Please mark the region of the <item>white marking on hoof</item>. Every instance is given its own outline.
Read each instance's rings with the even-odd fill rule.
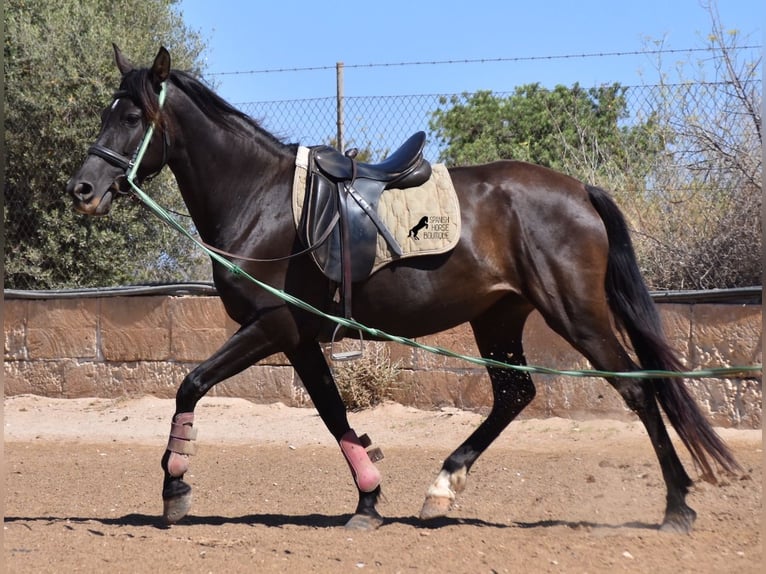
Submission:
[[[454,501],[456,493],[462,492],[465,487],[467,479],[467,471],[465,467],[461,467],[458,471],[451,473],[443,469],[440,472],[435,481],[429,488],[427,492],[427,496],[442,497],[448,497]]]
[[[446,516],[451,508],[455,498],[443,497],[437,497],[428,495],[426,498],[420,512],[420,519],[424,520],[428,520],[441,517]]]
[[[452,474],[442,468],[435,481],[429,488],[420,515],[421,519],[428,519],[445,516],[451,508],[454,503],[456,497],[456,493],[462,492],[465,487],[467,479],[467,470],[464,466]]]
[[[466,467],[462,467],[457,471],[450,475],[450,482],[452,490],[456,493],[462,492],[465,488],[467,480],[467,476],[468,472]]]
[[[189,513],[192,505],[192,496],[190,491],[189,493],[170,499],[163,500],[163,518],[167,524],[175,524]]]

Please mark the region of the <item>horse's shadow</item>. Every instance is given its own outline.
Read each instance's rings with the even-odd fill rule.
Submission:
[[[630,522],[619,524],[609,524],[584,521],[548,520],[532,522],[519,522],[501,523],[472,518],[444,517],[424,521],[415,516],[384,517],[382,528],[395,524],[400,524],[420,529],[436,530],[453,526],[466,526],[501,529],[511,528],[528,529],[546,529],[561,526],[572,529],[605,529],[658,530],[660,525],[641,522]],[[281,528],[287,526],[298,526],[312,528],[330,528],[341,527],[350,519],[352,515],[303,514],[299,515],[279,514],[250,514],[241,516],[197,515],[186,516],[177,524],[190,526],[199,525],[213,526],[238,525],[261,526],[273,528]],[[49,516],[28,517],[12,516],[5,517],[5,522],[22,524],[40,522],[48,523],[65,522],[73,524],[91,524],[96,523],[109,526],[153,527],[159,529],[166,529],[170,528],[160,516],[136,513],[115,517],[71,517]]]

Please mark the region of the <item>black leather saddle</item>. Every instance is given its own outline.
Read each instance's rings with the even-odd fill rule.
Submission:
[[[384,237],[392,253],[401,256],[403,250],[377,214],[377,207],[381,196],[387,188],[403,189],[423,185],[431,176],[431,164],[422,156],[427,135],[421,131],[416,133],[384,160],[376,164],[356,162],[357,150],[352,149],[344,153],[325,145],[310,148],[309,155],[306,193],[299,231],[304,244],[311,249],[312,256],[319,267],[328,278],[339,286],[345,317],[351,317],[351,284],[368,278],[374,265],[378,233]]]
[[[404,189],[410,187],[415,187],[425,182],[431,174],[430,164],[423,160],[422,152],[426,139],[425,133],[421,131],[414,134],[394,152],[378,164],[361,163],[355,161],[356,149],[349,150],[345,154],[329,146],[318,146],[313,149],[314,160],[321,173],[333,181],[349,181],[359,178],[371,180],[385,184],[382,189],[393,188]]]

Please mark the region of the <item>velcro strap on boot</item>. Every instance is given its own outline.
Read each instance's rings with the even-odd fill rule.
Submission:
[[[192,455],[196,454],[196,444],[190,440],[186,440],[170,437],[167,447],[169,451],[181,454]]]
[[[181,424],[174,422],[171,425],[170,437],[190,441],[196,440],[197,436],[197,430],[195,427],[185,424]]]
[[[171,429],[167,449],[171,453],[168,459],[167,468],[168,472],[171,476],[180,477],[188,470],[189,465],[189,461],[188,457],[196,453],[196,445],[193,441],[197,438],[197,429],[193,427],[194,417],[194,413],[179,413],[174,418],[171,424]]]

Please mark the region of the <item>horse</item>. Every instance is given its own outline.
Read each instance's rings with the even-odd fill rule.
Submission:
[[[423,216],[416,225],[411,228],[408,233],[408,237],[411,237],[416,240],[419,240],[418,233],[422,228],[428,228],[428,216]]]
[[[427,487],[419,517],[424,521],[448,515],[476,460],[535,397],[535,385],[525,366],[522,332],[528,315],[536,309],[552,329],[586,357],[597,370],[623,374],[640,369],[660,371],[656,377],[606,376],[607,380],[643,424],[655,451],[666,489],[666,505],[660,531],[690,533],[697,514],[685,501],[692,482],[675,449],[661,414],[663,410],[705,480],[715,481],[716,473],[742,470],[731,451],[710,425],[679,376],[682,364],[664,334],[659,316],[639,269],[625,218],[607,191],[550,169],[521,161],[505,160],[485,164],[448,168],[459,200],[462,222],[458,244],[449,252],[394,261],[352,286],[354,320],[389,333],[415,339],[469,322],[481,357],[506,364],[487,363],[493,403],[486,418],[443,462],[433,483]],[[298,145],[283,142],[188,73],[171,68],[170,53],[162,46],[149,68],[135,68],[115,44],[114,57],[122,81],[102,116],[100,133],[80,168],[65,186],[75,210],[88,215],[106,215],[120,194],[132,191],[125,173],[132,164],[129,158],[146,136],[150,138],[135,174],[139,184],[166,166],[171,170],[202,242],[228,252],[246,274],[325,311],[332,309],[333,285],[307,254],[292,216],[291,191]],[[195,445],[194,409],[211,387],[276,352],[284,353],[300,378],[314,406],[348,464],[359,498],[346,527],[374,531],[385,522],[377,507],[382,490],[382,476],[350,422],[321,345],[331,319],[291,304],[238,273],[232,273],[213,258],[214,283],[226,311],[240,327],[214,354],[190,371],[177,389],[168,444],[161,459],[163,520],[174,525],[191,511],[192,487],[184,480]]]

